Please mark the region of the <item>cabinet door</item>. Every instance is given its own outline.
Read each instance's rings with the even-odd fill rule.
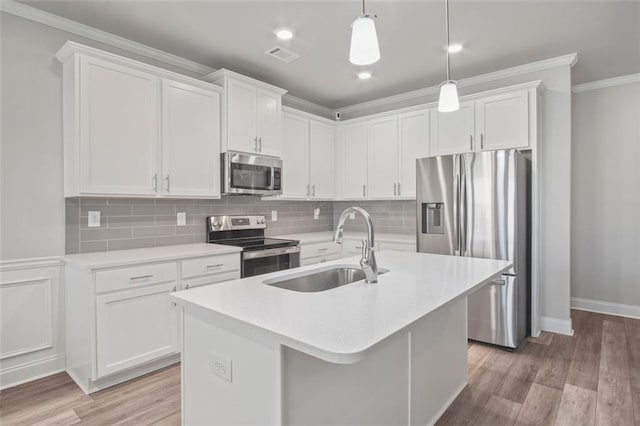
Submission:
[[[341,132],[342,170],[342,198],[347,199],[365,199],[367,196],[367,151],[367,127],[366,123],[359,123],[342,127]]]
[[[163,170],[162,193],[173,196],[220,197],[220,95],[216,92],[197,88],[184,84],[165,80],[163,84]]]
[[[397,115],[394,115],[373,120],[369,122],[368,131],[368,173],[369,191],[368,196],[370,199],[383,198],[393,198],[397,196],[398,173],[398,126]]]
[[[314,198],[332,199],[335,195],[335,176],[334,161],[335,127],[332,125],[312,120],[310,120],[310,146],[309,165],[310,173],[311,193]]]
[[[491,150],[511,148],[523,148],[529,146],[529,128],[528,91],[510,93],[493,96],[476,101],[477,129],[480,142],[479,150]]]
[[[398,115],[399,161],[399,177],[398,196],[404,198],[415,198],[416,194],[416,159],[429,156],[429,114],[428,110],[421,110],[419,111],[405,113]]]
[[[283,191],[282,196],[286,198],[308,198],[309,192],[309,120],[305,118],[290,114],[283,114],[283,183]]]
[[[431,110],[431,129],[432,135],[431,142],[432,144],[431,155],[447,155],[474,151],[474,102],[462,102],[458,111],[441,113],[435,109]]]
[[[229,80],[226,85],[227,95],[227,123],[227,149],[251,153],[257,152],[256,104],[256,90],[254,86],[233,80]]]
[[[280,95],[257,89],[256,95],[257,115],[257,135],[259,139],[259,152],[264,155],[281,156],[281,97]]]
[[[92,58],[83,57],[81,61],[80,94],[80,131],[81,175],[80,192],[93,194],[150,195],[156,193],[155,177],[158,171],[158,153],[160,129],[160,79],[140,71]]]
[[[178,334],[178,320],[177,309],[167,297],[176,287],[175,281],[142,288],[122,291],[96,296],[97,354],[97,376],[100,377],[162,357],[179,351]]]

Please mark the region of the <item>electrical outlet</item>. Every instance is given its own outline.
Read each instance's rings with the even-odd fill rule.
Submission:
[[[185,226],[186,224],[186,212],[178,212],[177,215],[177,226]]]
[[[232,361],[229,359],[221,356],[214,353],[212,356],[212,369],[213,373],[225,380],[231,383],[232,381]]]
[[[349,215],[349,219],[351,220],[355,220],[355,214],[354,212],[350,212]]]
[[[276,222],[278,219],[278,211],[276,210],[272,210],[271,213],[271,220],[272,222]]]
[[[99,211],[89,211],[88,214],[88,227],[100,227],[101,225],[101,212]]]
[[[315,220],[319,219],[320,213],[320,208],[316,207],[313,212],[314,220]]]

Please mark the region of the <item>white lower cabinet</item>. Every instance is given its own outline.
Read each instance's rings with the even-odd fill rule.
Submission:
[[[119,267],[80,267],[68,263],[65,269],[66,348],[67,372],[86,393],[94,392],[178,361],[180,350],[180,320],[179,309],[170,299],[169,295],[176,291],[240,278],[240,253],[232,253],[159,262],[144,263]],[[104,259],[110,259],[107,252]]]
[[[303,266],[317,264],[339,259],[340,257],[341,249],[339,245],[333,242],[320,242],[322,243],[307,244],[303,244],[301,248],[300,259],[300,265]]]
[[[152,286],[100,295],[96,299],[97,376],[104,376],[168,355],[179,352],[178,327],[178,310],[169,299],[168,295],[177,289],[176,281]]]

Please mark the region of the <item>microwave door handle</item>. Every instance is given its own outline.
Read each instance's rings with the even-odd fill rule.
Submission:
[[[271,173],[269,189],[274,191],[275,187],[275,167],[272,166],[270,167]]]

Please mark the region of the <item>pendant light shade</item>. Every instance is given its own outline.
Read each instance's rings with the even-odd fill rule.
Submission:
[[[448,80],[441,85],[438,106],[438,112],[451,112],[459,110],[459,104],[457,86],[457,82],[450,80]]]
[[[380,53],[374,19],[366,15],[357,18],[352,25],[352,31],[349,61],[356,65],[369,65],[377,62],[380,58]]]
[[[446,76],[447,80],[441,84],[438,106],[438,112],[451,112],[459,110],[459,104],[457,86],[457,82],[450,79],[450,67],[449,48],[450,44],[449,33],[449,9],[448,0],[445,0],[445,25],[447,49],[446,54]]]

